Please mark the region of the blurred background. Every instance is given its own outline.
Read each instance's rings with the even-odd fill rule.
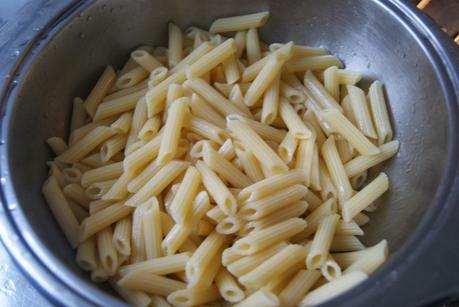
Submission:
[[[8,71],[11,69],[24,46],[13,46],[14,39],[11,33],[18,33],[34,31],[38,31],[46,22],[46,20],[56,14],[63,5],[71,0],[0,0],[0,65]],[[10,257],[7,253],[2,244],[0,244],[0,307],[21,306],[35,306],[46,307],[52,305],[36,289],[17,268]],[[433,19],[442,29],[453,40],[459,45],[459,0],[408,0],[415,6]],[[31,14],[31,10],[36,17],[32,24],[25,22],[21,16],[26,16]],[[459,307],[459,303],[447,305],[450,307],[453,306]]]

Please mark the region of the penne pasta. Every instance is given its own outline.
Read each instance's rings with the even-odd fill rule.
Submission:
[[[380,173],[375,179],[364,188],[348,200],[342,204],[342,214],[344,222],[350,222],[354,217],[378,198],[389,188],[389,183],[387,175],[384,173]]]
[[[114,70],[111,66],[107,66],[88,96],[85,101],[83,105],[86,111],[90,117],[94,117],[96,111],[103,98],[106,94],[112,85],[112,84],[115,79],[116,75]]]
[[[248,29],[261,27],[265,24],[269,17],[269,12],[260,12],[262,13],[257,13],[217,19],[211,24],[209,31],[211,33],[217,33],[232,32],[248,30]]]
[[[378,144],[380,145],[389,142],[393,138],[393,133],[385,100],[381,82],[376,81],[371,84],[369,91],[369,98],[372,115],[378,137]]]

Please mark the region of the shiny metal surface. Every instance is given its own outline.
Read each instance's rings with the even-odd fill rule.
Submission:
[[[87,275],[81,272],[73,262],[73,253],[55,223],[40,194],[40,187],[46,175],[45,161],[50,160],[50,153],[44,143],[45,138],[57,135],[66,137],[71,98],[88,92],[105,65],[109,63],[119,67],[132,49],[141,44],[162,45],[166,43],[167,21],[173,20],[183,27],[194,25],[205,27],[216,17],[269,9],[273,14],[261,33],[262,38],[269,42],[285,42],[291,40],[309,45],[325,47],[342,59],[348,68],[363,71],[367,79],[362,84],[378,79],[385,83],[397,139],[402,143],[398,157],[383,167],[391,179],[391,191],[380,201],[378,210],[371,215],[372,221],[366,228],[365,242],[370,244],[387,237],[393,255],[389,263],[360,288],[345,295],[347,305],[381,305],[380,298],[396,292],[403,278],[408,278],[405,287],[414,283],[407,277],[438,236],[442,223],[453,212],[458,212],[450,198],[457,198],[457,183],[453,182],[457,166],[457,82],[457,69],[445,48],[437,42],[441,34],[429,26],[402,3],[396,1],[338,0],[316,1],[268,1],[212,1],[129,1],[111,0],[71,5],[65,16],[43,31],[42,37],[21,60],[17,73],[10,82],[12,88],[3,105],[6,116],[2,122],[1,170],[4,207],[8,209],[7,218],[13,232],[17,233],[25,250],[33,256],[34,265],[15,254],[22,266],[29,266],[35,279],[58,301],[75,306],[86,300],[97,304],[112,305],[120,302],[87,281]],[[392,297],[393,302],[417,303],[445,293],[434,293],[431,288],[421,296]],[[459,281],[442,274],[442,279],[447,281],[443,290],[455,289]],[[450,251],[454,259],[459,260],[457,248]],[[456,260],[449,269],[459,268]],[[427,264],[424,272],[432,274]]]

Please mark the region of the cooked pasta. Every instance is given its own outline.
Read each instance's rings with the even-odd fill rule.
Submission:
[[[85,100],[74,98],[68,139],[47,136],[46,141],[55,157],[48,160],[49,174],[41,190],[50,210],[76,254],[75,262],[95,282],[108,282],[125,301],[134,306],[255,306],[312,306],[330,299],[364,280],[384,263],[388,256],[388,242],[382,238],[378,244],[367,248],[360,240],[370,219],[365,213],[379,210],[375,201],[390,188],[388,176],[382,172],[374,179],[372,168],[396,155],[399,149],[390,120],[389,104],[380,81],[374,81],[368,90],[356,84],[364,77],[361,72],[344,69],[341,60],[323,48],[295,44],[291,42],[267,44],[260,39],[261,27],[267,22],[269,11],[214,20],[209,31],[193,26],[184,31],[175,23],[168,23],[167,46],[141,46],[130,53],[129,59],[119,72],[108,65]]]

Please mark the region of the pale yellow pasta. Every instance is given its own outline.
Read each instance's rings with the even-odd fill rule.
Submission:
[[[292,203],[285,206],[279,210],[272,213],[260,219],[253,221],[249,222],[250,226],[254,228],[255,231],[257,231],[286,220],[292,218],[301,216],[308,208],[308,203],[305,201],[299,201]]]
[[[182,32],[178,26],[171,22],[169,24],[169,46],[167,56],[169,67],[173,67],[175,66],[182,60],[183,56],[183,37]]]
[[[95,239],[96,238],[92,237],[79,244],[77,249],[76,256],[76,262],[80,268],[86,271],[92,271],[97,268],[96,253],[97,249],[96,248]]]
[[[251,28],[247,31],[246,40],[246,51],[247,59],[249,64],[252,64],[257,61],[261,58],[261,52],[259,40],[258,32],[256,28]]]
[[[117,162],[100,167],[89,170],[84,173],[81,178],[81,184],[83,187],[87,187],[91,184],[95,182],[110,180],[117,178],[122,174],[123,170],[123,162]]]
[[[238,81],[240,77],[240,73],[236,58],[234,55],[232,55],[222,63],[223,69],[225,76],[226,82],[230,84],[233,84]]]
[[[112,201],[108,200],[94,200],[89,203],[89,214],[92,215],[112,205],[113,203]]]
[[[269,56],[265,56],[256,62],[245,68],[242,74],[242,82],[249,82],[254,80],[266,64],[270,58]]]
[[[365,249],[365,246],[354,236],[338,236],[338,235],[333,238],[332,246],[331,244],[330,251],[335,252],[348,252],[357,251]]]
[[[95,182],[88,186],[85,191],[85,195],[91,199],[92,200],[94,200],[101,199],[104,194],[106,194],[117,180],[106,180],[108,181]]]
[[[233,246],[234,251],[242,255],[250,255],[265,248],[271,244],[282,241],[288,239],[301,231],[305,228],[306,224],[304,220],[297,218],[292,218],[280,223],[271,226],[236,241]]]
[[[87,209],[91,200],[85,193],[84,189],[78,184],[74,183],[73,183],[66,185],[62,190],[62,191],[66,198],[75,202],[79,205]]]
[[[113,244],[119,254],[126,256],[130,256],[131,252],[131,239],[132,221],[131,217],[126,217],[121,220],[117,222],[114,228],[113,235]]]
[[[236,52],[236,45],[234,39],[228,39],[204,55],[186,69],[187,78],[194,78],[199,77],[203,75],[211,70],[220,64],[231,56]]]
[[[128,289],[142,291],[153,294],[164,296],[166,296],[173,292],[186,288],[186,284],[182,282],[169,278],[153,274],[146,272],[132,272],[124,276],[118,281],[118,285],[119,285]]]
[[[107,162],[116,155],[121,152],[126,146],[127,140],[127,136],[123,134],[118,134],[113,136],[104,142],[100,148],[100,157],[102,162]]]
[[[215,226],[214,224],[202,219],[202,220],[199,221],[194,230],[193,233],[199,236],[206,236],[208,235],[214,230]]]
[[[54,176],[50,176],[45,182],[42,187],[42,192],[47,202],[50,209],[70,244],[74,248],[76,248],[79,242],[78,237],[79,223],[71,209],[60,188]],[[85,240],[81,240],[81,242]]]
[[[245,298],[245,294],[241,287],[234,278],[225,268],[221,268],[216,277],[215,282],[219,290],[221,296],[227,301],[234,303],[241,301]]]
[[[365,253],[360,257],[347,268],[344,272],[344,274],[351,272],[357,271],[362,272],[367,274],[371,274],[381,266],[386,260],[388,256],[388,245],[386,240],[382,240],[380,243],[361,252]]]
[[[169,255],[173,254],[182,247],[185,248],[184,244],[192,231],[203,216],[205,215],[209,208],[209,198],[207,192],[201,191],[194,199],[192,208],[188,218],[185,224],[175,224],[168,232],[162,243],[162,247],[165,253]]]
[[[226,120],[238,120],[246,124],[256,132],[262,138],[267,141],[270,140],[274,141],[277,143],[281,143],[285,137],[286,133],[285,131],[275,128],[263,123],[248,118],[240,115],[233,114],[228,116]]]
[[[73,163],[78,161],[85,157],[89,153],[99,145],[115,133],[111,128],[102,126],[96,128],[89,133],[73,144],[64,152],[55,158],[58,161],[68,163]]]
[[[86,111],[84,107],[84,103],[82,99],[78,97],[73,98],[72,113],[70,123],[70,132],[71,132],[80,127],[84,125],[88,117]]]
[[[117,203],[119,204],[114,204],[90,216],[80,224],[79,231],[75,232],[79,237],[79,243],[84,241],[91,236],[104,228],[120,220],[132,212],[133,208],[125,206],[121,203]]]
[[[64,140],[62,138],[56,137],[51,137],[46,140],[47,143],[55,155],[59,155],[64,152],[68,149],[68,147]]]
[[[298,57],[294,57],[285,64],[287,71],[292,72],[297,72],[309,70],[322,70],[332,66],[336,66],[342,69],[343,65],[342,63],[337,57],[330,55],[318,55],[314,56]]]
[[[377,139],[377,135],[374,128],[372,119],[370,113],[365,94],[361,89],[355,86],[351,85],[347,85],[347,89],[350,103],[357,125],[361,132],[366,136],[373,139]]]
[[[247,149],[252,152],[259,161],[273,174],[287,171],[287,167],[280,157],[275,153],[251,127],[247,124],[239,120],[227,120],[227,126],[236,136]]]
[[[125,153],[127,156],[126,152],[129,148],[137,139],[138,134],[147,119],[147,108],[146,104],[145,99],[143,96],[142,98],[138,100],[134,109],[133,115],[131,123],[131,126],[126,144],[126,149]]]
[[[291,133],[287,133],[285,137],[280,144],[278,148],[278,153],[279,155],[285,163],[290,163],[292,160],[295,153],[297,149],[298,143],[298,141],[295,136]]]
[[[70,207],[78,222],[80,223],[86,218],[89,216],[88,211],[84,208],[76,203],[70,200],[68,200],[68,203]]]
[[[151,208],[148,208],[144,213],[142,217],[142,226],[143,234],[145,249],[145,257],[147,260],[163,256],[162,253],[161,245],[163,234],[162,235],[161,223],[160,210],[158,202],[153,202]]]
[[[127,265],[120,267],[119,273],[123,276],[131,273],[144,272],[159,275],[166,275],[178,272],[184,271],[186,264],[190,258],[191,254],[192,253],[186,252],[173,255],[160,257],[132,264]]]
[[[92,271],[90,277],[92,282],[99,283],[101,283],[107,281],[109,278],[108,274],[105,271],[101,265],[99,260],[97,259],[98,264],[96,269]]]
[[[335,297],[353,287],[354,287],[368,278],[367,274],[360,272],[351,272],[340,277],[310,292],[304,297],[299,306],[303,307],[310,306],[315,306],[319,304]]]
[[[363,231],[355,221],[352,221],[348,223],[341,220],[340,220],[337,225],[336,232],[335,230],[336,235],[341,235],[360,236],[365,235]]]
[[[126,72],[120,72],[119,76],[116,81],[115,86],[120,89],[128,88],[133,86],[139,83],[147,78],[148,76],[149,71],[140,66],[137,66]]]
[[[191,113],[195,116],[203,119],[211,123],[220,128],[224,129],[226,126],[226,122],[224,118],[217,112],[205,101],[197,94],[193,93],[189,105],[191,109]]]
[[[307,293],[320,277],[321,275],[319,271],[315,270],[307,270],[303,269],[298,271],[295,275],[288,283],[279,295],[280,305],[288,307],[298,305],[298,304],[304,296],[304,293]]]
[[[189,119],[187,128],[194,133],[215,142],[219,144],[223,144],[229,137],[225,130],[203,119],[194,116],[190,116]]]
[[[98,106],[112,85],[112,84],[115,79],[116,75],[114,70],[111,66],[107,66],[95,85],[86,99],[84,103],[84,107],[89,115],[93,118]]]
[[[248,30],[248,29],[262,27],[267,21],[269,17],[270,13],[268,12],[261,12],[252,14],[221,18],[215,20],[211,25],[209,31],[211,33],[215,33],[232,32]]]
[[[156,68],[152,71],[151,71],[148,83],[149,90],[150,89],[152,88],[161,82],[167,77],[169,70],[165,67],[161,66]]]
[[[308,237],[317,230],[317,228],[321,220],[330,215],[337,212],[337,207],[335,199],[331,198],[324,202],[319,206],[312,211],[305,219],[307,223],[307,228],[294,239],[298,240],[299,238],[304,239]]]
[[[346,84],[353,85],[359,82],[362,78],[362,73],[357,71],[353,71],[344,69],[339,69],[337,70],[338,82],[341,84]]]
[[[127,302],[132,306],[141,307],[148,307],[152,302],[154,306],[163,307],[170,307],[167,305],[161,305],[158,303],[158,299],[160,300],[158,296],[154,296],[150,297],[146,293],[138,291],[134,291],[126,289],[118,285],[115,280],[110,279],[109,282],[111,287]]]
[[[159,116],[155,116],[155,117],[148,119],[138,133],[137,137],[141,140],[144,141],[148,141],[150,140],[156,135],[160,128],[161,124],[161,120]]]
[[[174,102],[172,104],[169,111],[169,115],[165,124],[163,136],[161,142],[159,151],[157,159],[158,164],[162,165],[173,159],[176,154],[182,127],[184,126],[187,119],[189,98],[185,97],[178,99]]]
[[[99,259],[102,266],[104,270],[109,276],[113,276],[118,268],[119,265],[117,252],[113,244],[113,233],[111,227],[106,227],[97,233],[97,246]]]
[[[188,288],[186,289],[178,290],[170,294],[167,298],[168,302],[176,306],[208,306],[203,304],[209,303],[218,299],[221,297],[217,287],[215,285],[211,285],[213,286],[203,287]]]
[[[218,150],[218,153],[227,160],[230,161],[236,156],[232,140],[231,139],[227,139],[220,147]]]
[[[363,155],[374,155],[380,153],[380,149],[373,144],[341,113],[337,110],[333,109],[322,110],[321,114],[325,119],[325,120],[354,147],[358,151]]]
[[[235,217],[229,216],[220,221],[215,228],[215,229],[218,233],[227,234],[232,234],[238,232],[242,227],[245,223],[244,221],[239,218]]]
[[[265,178],[261,169],[260,163],[259,162],[252,153],[246,150],[239,144],[235,144],[235,151],[240,163],[243,170],[252,181],[256,182],[261,180]]]
[[[306,99],[305,95],[301,91],[294,88],[288,84],[282,81],[280,83],[280,95],[288,99],[288,101],[292,103],[293,104],[298,104],[303,103]]]
[[[139,48],[131,53],[131,58],[139,65],[144,69],[149,72],[151,72],[157,68],[162,66],[162,63],[158,61],[155,57],[148,52]]]
[[[234,37],[237,49],[235,55],[235,57],[239,59],[244,51],[245,51],[246,43],[246,31],[238,31],[235,35]]]
[[[333,214],[324,218],[319,224],[312,243],[311,249],[307,256],[306,261],[306,265],[308,269],[317,269],[321,267],[326,260],[329,254],[330,247],[334,236],[339,217],[337,214]]]
[[[262,96],[279,73],[284,63],[287,56],[283,56],[279,53],[275,53],[269,56],[269,58],[253,81],[244,97],[246,105],[250,106],[254,106]]]
[[[241,207],[238,213],[244,220],[257,220],[266,216],[283,208],[287,205],[297,201],[303,198],[306,194],[310,193],[308,189],[303,185],[296,184],[268,195],[267,197],[251,202],[247,203]]]
[[[243,173],[229,161],[227,160],[216,151],[208,144],[204,142],[203,149],[203,159],[206,164],[214,171],[222,177],[223,179],[228,181],[233,187],[239,188],[243,188],[252,184],[252,180],[247,176]]]
[[[381,84],[378,80],[370,86],[368,97],[356,84],[364,77],[361,72],[343,69],[343,62],[323,48],[297,45],[292,42],[267,44],[259,38],[260,28],[267,20],[269,12],[217,19],[209,31],[190,26],[184,33],[170,21],[168,47],[141,46],[131,52],[129,59],[118,73],[108,66],[85,102],[75,97],[69,139],[53,137],[47,141],[56,157],[47,163],[50,178],[43,185],[43,193],[72,247],[76,247],[76,262],[96,282],[108,281],[125,301],[134,306],[299,306],[315,305],[346,290],[378,269],[388,257],[388,245],[385,240],[368,248],[357,238],[365,234],[361,226],[369,222],[369,217],[362,212],[372,212],[378,208],[374,201],[388,189],[388,177],[383,173],[366,185],[371,168],[395,155],[400,143],[391,140],[393,133]]]
[[[167,163],[152,177],[131,197],[124,203],[128,206],[137,206],[151,197],[157,195],[163,191],[177,176],[185,170],[189,163],[185,161],[171,161]]]
[[[236,214],[237,208],[237,203],[235,198],[224,183],[222,181],[215,172],[210,169],[205,163],[201,161],[196,161],[196,167],[201,174],[203,184],[208,192],[212,197],[218,205],[219,207],[225,214],[233,216]]]
[[[263,105],[262,109],[261,122],[266,124],[270,124],[274,121],[278,114],[279,103],[280,81],[280,75],[277,75],[275,78],[266,90],[263,96]]]
[[[237,277],[241,276],[248,273],[271,257],[280,251],[288,245],[284,242],[278,242],[278,243],[264,249],[252,255],[240,257],[227,265],[227,270]],[[233,248],[231,248],[232,254],[239,255],[235,253]]]
[[[157,203],[157,199],[153,197],[136,208],[133,213],[132,218],[131,244],[131,253],[130,260],[133,264],[145,260],[146,253],[145,252],[145,242],[143,226],[143,217],[146,211],[152,208],[153,204]]]
[[[336,188],[339,200],[341,205],[352,196],[354,192],[349,180],[347,176],[343,165],[336,148],[334,136],[330,136],[323,144],[321,150],[322,156],[324,160],[333,183]]]
[[[291,170],[285,173],[273,176],[257,182],[252,185],[245,188],[240,192],[238,196],[238,200],[244,203],[247,202],[252,202],[258,200],[267,196],[273,193],[284,189],[294,185],[304,183],[305,179],[303,172],[300,170]]]
[[[148,89],[144,87],[144,89],[139,90],[130,94],[102,102],[98,107],[93,119],[96,122],[132,110],[135,106],[137,102],[141,97],[145,95]]]
[[[336,101],[340,101],[340,86],[339,88],[340,82],[339,84],[338,68],[335,66],[331,66],[324,71],[324,86],[331,95]]]
[[[219,113],[223,116],[227,116],[234,113],[243,115],[246,114],[233,104],[231,103],[215,89],[210,85],[200,78],[195,78],[185,81],[184,85],[190,88],[199,95],[208,103]]]
[[[389,181],[387,175],[384,173],[380,173],[377,177],[360,191],[355,194],[355,195],[342,204],[342,214],[344,222],[350,222],[355,216],[372,203],[384,193],[388,190],[389,186]]]
[[[384,94],[382,88],[382,82],[376,81],[372,83],[369,89],[369,98],[371,109],[371,111],[375,126],[378,137],[378,144],[380,145],[389,141],[392,140],[393,133],[389,117],[386,103],[384,98]]]
[[[306,125],[295,111],[291,105],[285,98],[281,97],[280,99],[279,112],[280,116],[287,126],[289,130],[289,133],[291,133],[298,139],[306,139],[311,137],[312,133]]]
[[[260,287],[267,283],[271,279],[287,270],[297,262],[302,261],[306,257],[307,253],[306,249],[300,245],[288,245],[280,251],[248,273],[238,278],[239,282],[247,287]]]
[[[115,92],[113,92],[103,98],[102,102],[108,101],[117,98],[128,95],[141,90],[145,90],[147,88],[148,84],[147,85],[148,81],[147,79],[143,81],[142,81],[136,85],[128,88],[123,89],[119,89]]]
[[[130,128],[132,119],[132,112],[126,112],[121,115],[117,120],[113,122],[110,126],[116,133],[124,134],[128,132]]]
[[[340,111],[343,109],[339,104],[320,82],[309,69],[304,76],[304,84],[309,93],[308,97],[315,99],[311,101],[316,102],[321,109],[326,109],[331,108],[336,109]]]
[[[179,224],[185,223],[189,213],[192,209],[193,201],[198,192],[199,187],[201,183],[201,175],[195,167],[189,166],[187,170],[178,190],[169,208],[169,212],[172,218]]]
[[[329,282],[335,279],[340,277],[342,275],[342,271],[341,268],[331,255],[329,254],[327,258],[320,268],[321,273],[322,271],[322,276],[326,278]]]
[[[186,79],[186,75],[184,70],[180,70],[170,75],[165,79],[148,91],[145,95],[146,102],[147,106],[148,117],[150,118],[163,111],[165,107],[167,94],[169,86],[173,84],[182,84]]]
[[[223,220],[226,216],[226,214],[221,210],[219,206],[214,206],[216,207],[211,208],[206,214],[210,219],[217,223],[218,223]]]
[[[228,238],[224,235],[218,233],[214,231],[208,236],[205,239],[194,253],[190,259],[187,263],[186,268],[186,272],[187,278],[190,284],[195,284],[199,282],[203,275],[205,271],[209,266],[213,258],[228,242]]]

